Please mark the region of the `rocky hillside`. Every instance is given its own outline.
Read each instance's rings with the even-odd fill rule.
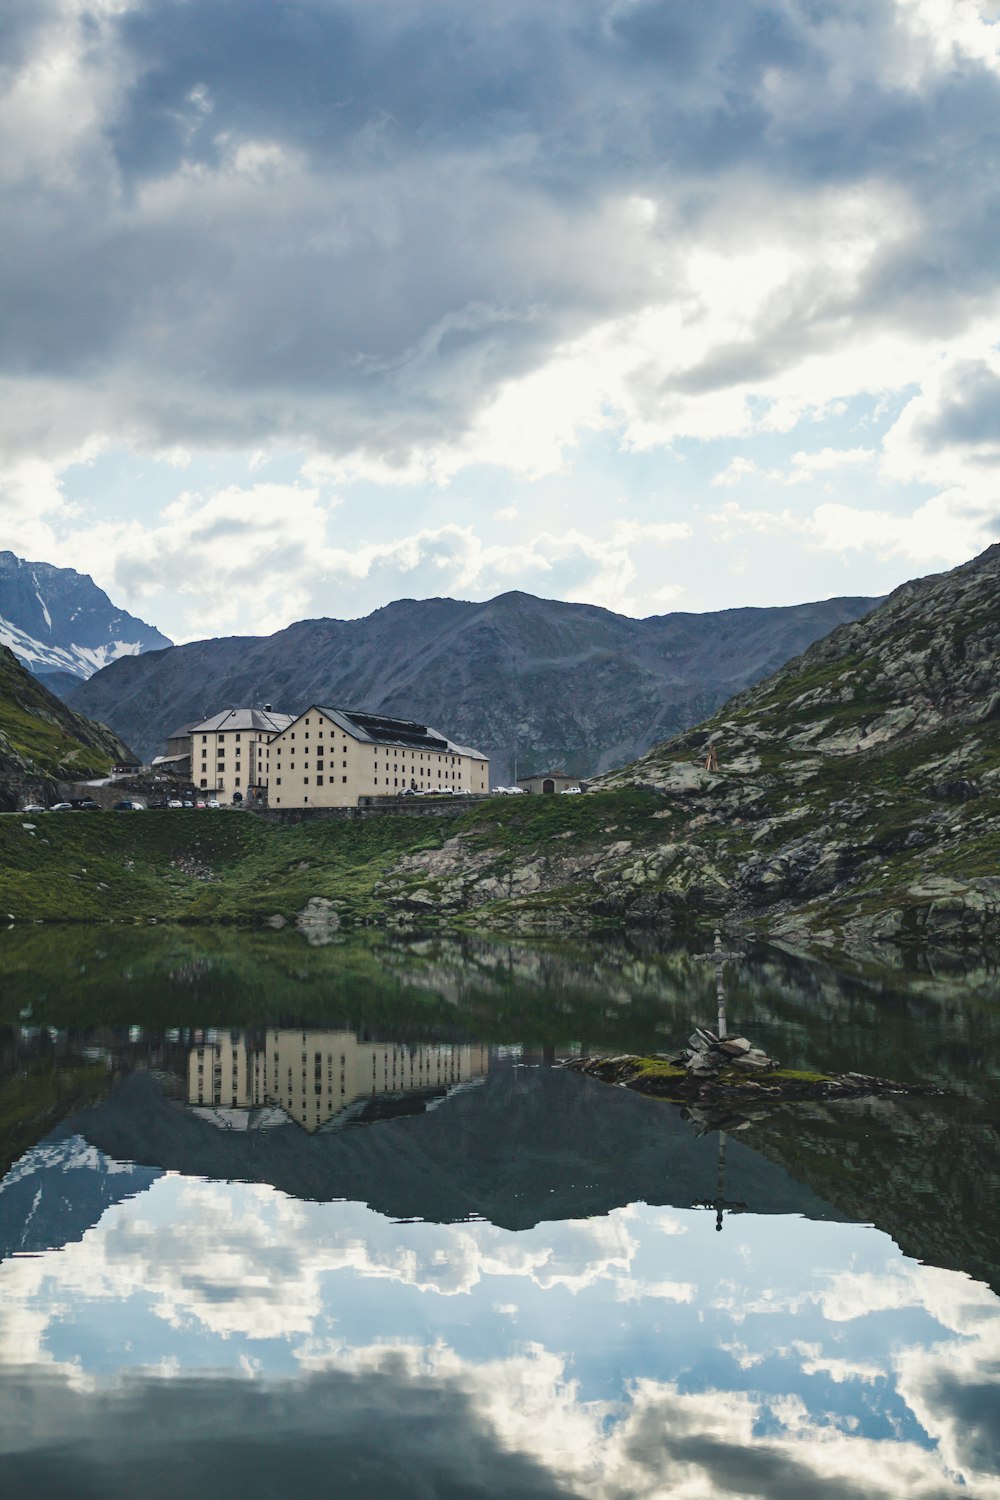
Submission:
[[[25,670],[10,650],[0,645],[0,811],[11,811],[27,800],[53,801],[58,781],[83,779],[105,774],[115,762],[133,757],[125,745],[103,725],[89,721],[66,706]]]
[[[208,640],[115,662],[74,692],[70,699],[79,710],[107,722],[145,757],[161,751],[168,731],[229,705],[270,703],[286,712],[320,702],[421,719],[490,754],[494,784],[527,773],[561,767],[584,777],[624,763],[665,737],[698,721],[735,693],[770,672],[837,625],[865,614],[875,601],[854,597],[775,609],[742,609],[697,615],[675,613],[639,621],[590,606],[547,601],[516,591],[479,605],[447,599],[395,602],[363,619],[302,621],[270,637]]]
[[[858,948],[883,940],[1000,944],[1000,546],[953,572],[907,584],[865,619],[841,628],[697,728],[664,744],[623,770],[600,779],[584,798],[534,799],[573,807],[487,809],[438,848],[404,855],[377,892],[403,918],[473,911],[476,921],[534,929],[586,927],[601,922],[680,927],[721,920],[792,940]],[[704,764],[711,749],[718,768]]]
[[[604,786],[646,786],[668,801],[684,841],[661,866],[664,888],[680,879],[716,885],[715,907],[735,912],[775,911],[771,932],[863,930],[885,934],[1000,929],[1000,544],[952,572],[906,584],[865,620],[844,626],[767,680],[738,697],[706,723],[602,781]],[[710,747],[718,757],[718,770],[704,769]]]
[[[62,694],[69,679],[84,679],[117,658],[171,645],[170,640],[155,629],[116,607],[88,575],[42,562],[25,561],[9,551],[0,551],[0,642],[10,648],[27,668],[38,675],[58,674],[52,686]]]

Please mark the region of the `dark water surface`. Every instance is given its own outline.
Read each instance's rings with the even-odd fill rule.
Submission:
[[[298,935],[35,929],[0,939],[0,1496],[95,1498],[343,1496],[498,1497],[888,1497],[1000,1496],[1000,1010],[997,972],[982,962],[846,972],[753,947],[730,975],[732,1020],[784,1063],[939,1082],[945,1098],[763,1108],[716,1123],[558,1069],[575,1053],[667,1049],[713,1015],[713,975],[689,950],[636,943],[538,945],[364,936],[311,948]]]

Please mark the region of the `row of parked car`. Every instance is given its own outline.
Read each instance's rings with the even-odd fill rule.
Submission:
[[[145,803],[135,798],[124,798],[113,804],[112,811],[135,811],[174,808],[218,809],[221,805],[215,798],[207,801],[184,799],[156,799]],[[28,804],[20,810],[25,814],[39,814],[51,811],[101,811],[100,805],[92,798],[75,798],[54,804],[48,808],[39,804]]]

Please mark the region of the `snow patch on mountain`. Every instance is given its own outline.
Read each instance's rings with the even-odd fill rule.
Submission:
[[[63,672],[83,681],[121,657],[166,648],[173,642],[153,627],[117,608],[88,575],[42,562],[28,562],[9,552],[0,551],[0,643],[9,647],[28,670],[39,676]]]
[[[66,671],[84,680],[119,657],[139,655],[143,649],[142,645],[134,641],[112,641],[101,647],[87,647],[74,644],[66,647],[39,642],[0,615],[0,643],[7,646],[36,676],[51,671]]]
[[[111,1176],[123,1173],[134,1174],[137,1169],[135,1163],[114,1161],[78,1134],[63,1139],[45,1140],[30,1149],[13,1164],[0,1183],[0,1193],[11,1189],[14,1185],[35,1174],[52,1171],[95,1170]]]

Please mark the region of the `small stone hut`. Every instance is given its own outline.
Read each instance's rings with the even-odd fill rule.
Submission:
[[[526,777],[518,778],[517,785],[524,791],[535,794],[552,794],[570,790],[582,790],[581,779],[577,776],[570,775],[564,771],[557,770]]]

